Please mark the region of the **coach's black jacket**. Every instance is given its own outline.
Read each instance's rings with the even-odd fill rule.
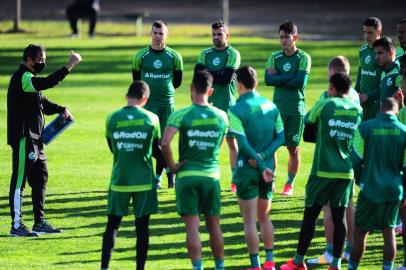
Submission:
[[[7,101],[7,118],[8,122],[7,129],[7,143],[13,147],[18,144],[21,138],[25,136],[37,140],[39,140],[44,127],[44,114],[49,115],[64,112],[65,108],[54,103],[48,100],[40,91],[51,88],[64,79],[69,72],[67,68],[63,67],[55,72],[46,77],[35,77],[34,75],[25,65],[21,64],[18,70],[15,72],[11,78],[8,90]],[[28,92],[23,90],[23,75],[27,72],[32,73],[27,75],[32,75],[30,88],[35,92]]]

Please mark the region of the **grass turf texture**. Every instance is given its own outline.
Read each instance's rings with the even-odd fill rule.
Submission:
[[[97,25],[102,34],[93,39],[88,39],[85,34],[79,39],[67,39],[68,23],[60,22],[25,22],[22,27],[33,31],[25,34],[0,34],[0,143],[0,269],[99,269],[101,242],[106,220],[106,196],[111,170],[112,158],[104,138],[104,125],[107,114],[125,104],[124,95],[131,80],[131,69],[132,57],[137,50],[149,44],[150,37],[134,37],[134,25],[104,23]],[[57,235],[44,235],[38,238],[12,238],[7,236],[10,228],[8,201],[9,180],[11,173],[11,150],[6,144],[6,96],[9,79],[20,63],[23,50],[30,43],[42,43],[47,49],[47,73],[55,70],[67,62],[71,48],[83,55],[83,60],[61,84],[54,89],[45,92],[46,96],[57,103],[68,106],[77,121],[46,149],[49,162],[49,178],[46,208],[47,217],[52,224],[64,229],[64,233]],[[174,205],[174,191],[163,188],[159,193],[159,214],[152,216],[150,231],[150,248],[146,269],[190,269],[190,262],[187,256],[184,227]],[[294,255],[304,206],[304,188],[311,167],[314,145],[302,142],[301,147],[302,164],[296,180],[294,197],[286,198],[276,194],[273,201],[271,217],[275,227],[275,256],[278,266]],[[231,175],[226,143],[220,153],[222,197],[221,223],[225,241],[225,264],[227,269],[244,269],[249,266],[241,219],[235,195],[229,192]],[[326,66],[329,58],[338,55],[346,55],[353,65],[351,71],[351,77],[355,80],[359,42],[327,41],[299,41],[298,46],[312,56],[312,68],[306,92],[307,111],[327,87],[327,75]],[[189,86],[194,65],[201,50],[212,45],[208,25],[171,25],[168,45],[181,53],[185,62],[184,82],[176,92],[175,99],[176,108],[181,108],[190,104]],[[250,37],[248,29],[232,29],[230,44],[241,52],[242,65],[249,64],[257,69],[260,82],[258,89],[262,95],[272,98],[272,88],[264,86],[263,79],[264,68],[270,52],[281,49],[278,41],[262,38],[255,31]],[[133,215],[124,218],[112,258],[111,269],[135,269],[135,237]],[[368,241],[367,252],[361,264],[361,269],[379,269],[381,264],[383,238],[378,234],[372,234]],[[325,243],[321,219],[307,257],[318,256],[323,252]],[[278,152],[279,163],[276,190],[280,192],[286,179],[287,150],[282,147]],[[209,269],[214,267],[208,243],[208,235],[201,222],[204,265]],[[31,207],[30,188],[26,185],[23,212],[25,222],[30,228],[33,221]],[[400,265],[403,255],[398,237],[399,253],[395,264]],[[0,29],[9,29],[10,23],[0,21]],[[311,269],[326,269],[325,265]],[[166,188],[166,176],[162,182]],[[260,255],[264,260],[264,253],[262,249]],[[146,25],[143,32],[149,32]],[[48,123],[54,116],[47,119]]]

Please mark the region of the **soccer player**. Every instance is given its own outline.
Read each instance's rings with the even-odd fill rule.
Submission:
[[[159,140],[160,136],[159,120],[156,115],[142,108],[147,102],[150,93],[148,85],[142,81],[134,81],[130,86],[126,95],[127,105],[119,110],[112,113],[107,117],[106,126],[106,136],[109,147],[113,154],[113,166],[108,197],[108,220],[103,238],[101,265],[101,269],[108,269],[118,230],[123,216],[128,215],[128,208],[131,201],[135,218],[136,236],[136,270],[144,270],[149,243],[149,220],[151,214],[157,213],[157,192],[155,186],[151,157],[153,141]]]
[[[395,46],[391,38],[385,37],[375,41],[373,45],[375,51],[377,63],[383,68],[383,74],[381,79],[379,88],[370,92],[366,97],[366,100],[373,98],[379,97],[380,103],[387,98],[395,95],[400,91],[401,80],[399,63],[396,59]],[[363,98],[360,96],[361,103]]]
[[[194,270],[203,269],[201,254],[201,243],[199,233],[199,215],[203,213],[210,238],[209,242],[214,258],[216,270],[224,270],[224,243],[219,220],[220,208],[220,174],[218,156],[221,144],[228,128],[228,119],[225,113],[209,104],[208,98],[213,92],[212,84],[213,78],[208,71],[199,71],[194,74],[191,90],[192,105],[173,113],[170,117],[162,139],[162,149],[166,162],[173,173],[177,173],[176,192],[176,201],[177,211],[184,221],[186,228],[186,242],[189,255]],[[179,132],[179,162],[175,164],[170,144],[177,132]]]
[[[273,225],[269,217],[271,208],[274,164],[274,153],[284,142],[283,122],[275,104],[260,96],[256,90],[258,84],[256,71],[251,66],[245,66],[237,69],[237,87],[240,96],[235,106],[231,107],[229,111],[230,129],[237,139],[239,147],[236,172],[233,180],[237,187],[237,197],[244,223],[244,229],[252,270],[260,270],[259,245],[259,239],[256,225],[258,220],[261,230],[261,237],[264,244],[266,258],[263,270],[275,270],[275,264],[273,259],[274,237]]]
[[[354,174],[350,158],[351,145],[356,128],[361,121],[362,109],[359,105],[348,99],[348,92],[351,86],[351,79],[346,73],[336,73],[329,78],[329,98],[318,101],[306,116],[305,121],[306,125],[304,133],[305,140],[312,141],[316,140],[316,145],[312,169],[306,187],[304,215],[299,236],[299,240],[295,257],[279,268],[283,270],[308,269],[303,260],[314,234],[316,222],[323,205],[329,204],[331,211],[334,226],[333,249],[333,259],[328,269],[340,269],[342,252],[346,234],[346,229],[344,220],[345,210],[348,205],[353,186]]]
[[[235,104],[236,86],[235,72],[240,64],[240,56],[239,52],[228,44],[229,34],[228,26],[220,20],[213,22],[211,27],[213,43],[214,47],[203,50],[199,57],[198,62],[195,66],[195,72],[206,69],[213,75],[213,93],[209,98],[209,102],[214,106],[226,112],[227,112],[229,108]],[[237,150],[237,144],[235,139],[231,135],[227,134],[226,139],[229,148],[230,162],[232,173],[233,176],[236,168]],[[233,183],[231,185],[231,191],[235,192],[235,187]]]
[[[46,63],[46,52],[43,46],[30,44],[24,50],[22,63],[10,79],[7,96],[7,143],[12,147],[12,173],[9,192],[9,201],[12,224],[10,236],[37,236],[44,233],[59,233],[63,231],[50,225],[45,218],[45,211],[44,207],[48,174],[48,167],[41,136],[45,122],[44,115],[62,114],[65,119],[73,117],[67,109],[52,102],[42,94],[43,90],[51,89],[66,77],[69,73],[81,60],[81,55],[72,52],[68,63],[47,77],[36,76],[44,70]],[[22,204],[23,192],[27,180],[32,190],[31,195],[33,207],[34,219],[33,233],[26,227],[22,219]]]
[[[307,264],[331,264],[333,257],[333,237],[334,225],[332,221],[332,217],[330,207],[326,206],[323,206],[323,224],[325,229],[326,243],[326,249],[324,253],[320,256],[316,258],[311,258],[307,260]],[[347,237],[344,254],[344,258],[348,261],[353,241],[353,231],[354,209],[352,198],[350,198],[349,204],[346,210]],[[342,56],[338,56],[333,58],[329,61],[328,68],[328,78],[337,73],[343,73],[349,75],[350,73],[350,65],[349,61],[346,57]],[[355,103],[360,104],[359,97],[358,93],[351,87],[347,98],[351,100]],[[326,91],[321,95],[321,99],[328,98],[328,91]]]
[[[359,67],[357,75],[357,79],[355,89],[360,95],[363,111],[363,121],[374,118],[379,111],[379,96],[370,97],[369,94],[380,87],[380,82],[382,71],[382,67],[377,62],[373,45],[376,40],[380,39],[382,31],[382,24],[379,18],[371,17],[364,21],[363,28],[364,37],[366,44],[362,45],[359,50]]]
[[[397,26],[396,31],[398,38],[398,40],[400,44],[400,48],[398,48],[396,52],[398,60],[402,55],[405,55],[406,53],[406,18],[403,19],[398,22]]]
[[[371,231],[378,230],[383,232],[384,243],[383,252],[383,265],[382,269],[387,270],[393,269],[396,247],[394,228],[397,220],[399,205],[405,206],[405,196],[403,192],[405,185],[406,162],[405,158],[406,150],[406,126],[400,123],[396,117],[398,110],[398,101],[391,97],[381,101],[380,112],[375,119],[362,123],[357,130],[354,141],[352,157],[356,179],[360,187],[355,216],[354,244],[347,269],[357,269],[365,249],[367,235]],[[379,159],[375,154],[379,152]]]
[[[305,111],[305,99],[304,92],[307,82],[311,65],[311,59],[309,55],[302,50],[297,48],[296,43],[299,37],[296,24],[290,21],[286,21],[279,26],[279,34],[282,51],[275,52],[269,57],[265,72],[265,84],[269,86],[275,86],[273,100],[280,112],[284,124],[285,142],[289,153],[288,170],[288,177],[282,195],[293,196],[293,184],[300,165],[300,151],[299,147],[300,141],[303,131],[303,118]]]
[[[176,51],[166,46],[166,41],[168,37],[168,27],[166,23],[162,21],[156,21],[152,24],[151,37],[151,45],[137,52],[134,57],[132,69],[133,80],[143,80],[149,85],[151,93],[147,103],[144,108],[154,113],[159,117],[161,131],[165,128],[169,117],[174,109],[174,91],[181,85],[183,73],[183,61],[181,55]],[[155,144],[153,148],[153,155],[156,159],[156,173],[157,187],[160,188],[161,184],[161,175],[166,165],[158,144]],[[174,184],[174,175],[167,169],[168,188],[172,188]]]

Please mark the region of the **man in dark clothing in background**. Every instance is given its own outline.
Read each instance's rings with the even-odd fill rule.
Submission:
[[[52,102],[42,95],[41,91],[52,88],[65,78],[73,67],[81,61],[81,55],[72,52],[68,64],[46,77],[36,77],[45,67],[46,54],[44,47],[30,44],[24,51],[22,64],[11,78],[7,96],[7,137],[8,143],[12,148],[12,172],[9,197],[10,211],[12,220],[10,236],[37,236],[42,233],[57,233],[63,231],[52,226],[45,220],[44,207],[46,186],[48,178],[47,162],[41,137],[45,122],[44,115],[62,114],[65,119],[73,117],[67,109]],[[22,223],[22,194],[27,180],[32,189],[32,200],[35,223],[32,232]]]
[[[78,30],[77,25],[78,19],[83,18],[89,18],[89,29],[88,33],[89,37],[93,37],[96,25],[97,17],[97,13],[99,12],[100,8],[99,4],[99,0],[75,0],[74,3],[67,7],[66,12],[67,17],[70,23],[70,26],[72,30],[71,37],[78,37]]]

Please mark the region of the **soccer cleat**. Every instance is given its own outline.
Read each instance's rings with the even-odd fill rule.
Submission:
[[[39,236],[38,233],[30,231],[25,225],[21,223],[19,227],[17,228],[12,228],[9,235],[15,237],[35,237]]]
[[[350,259],[350,252],[344,252],[343,256],[343,260],[347,261],[348,263]]]
[[[320,265],[331,264],[334,257],[326,252],[324,252],[321,256],[314,258],[310,258],[305,261],[309,264],[316,265]]]
[[[293,194],[293,186],[290,184],[285,184],[283,192],[281,194],[285,196],[292,196]]]
[[[277,269],[275,267],[275,262],[270,261],[266,261],[263,266],[262,269],[263,270],[273,270]]]
[[[231,186],[230,191],[235,193],[236,191],[237,193],[237,189],[235,184],[233,183],[231,183]]]
[[[305,263],[303,263],[299,265],[295,264],[293,259],[287,261],[287,263],[280,266],[280,270],[307,270],[307,267]]]
[[[396,270],[406,270],[406,266],[403,265],[403,266],[398,267]]]
[[[64,230],[54,227],[48,223],[46,222],[48,221],[44,220],[41,222],[33,225],[33,232],[37,233],[38,234],[47,234],[58,233],[62,233],[63,231]]]

